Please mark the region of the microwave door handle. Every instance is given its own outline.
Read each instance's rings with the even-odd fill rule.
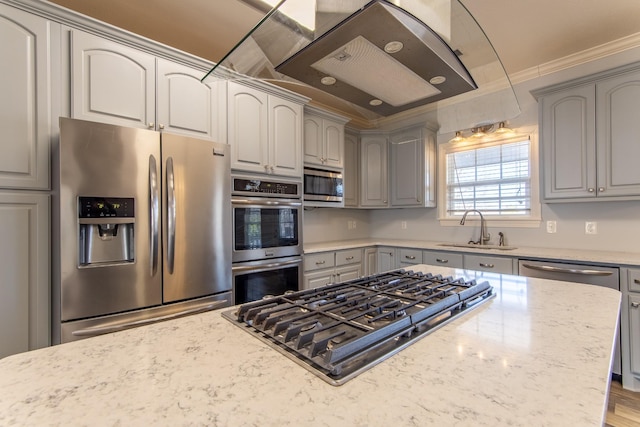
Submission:
[[[172,157],[169,157],[166,162],[166,170],[167,206],[167,231],[168,235],[167,246],[167,267],[169,274],[173,274],[174,269],[175,251],[176,226],[175,222],[176,218],[176,210],[175,187],[173,161]]]
[[[149,183],[150,211],[149,210],[150,219],[150,276],[154,276],[156,274],[158,266],[159,246],[159,192],[158,183],[157,164],[154,155],[149,155]]]

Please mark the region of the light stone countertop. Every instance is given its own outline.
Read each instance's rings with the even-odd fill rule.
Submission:
[[[490,280],[496,296],[343,385],[333,387],[222,317],[218,310],[11,356],[0,360],[0,426],[86,425],[97,426],[127,425],[288,426],[564,426],[602,426],[605,416],[614,338],[619,316],[620,293],[604,287],[419,265],[413,269]]]
[[[499,256],[534,259],[560,260],[601,264],[640,266],[640,253],[608,251],[581,250],[577,249],[528,247],[518,245],[512,250],[488,249],[442,246],[450,242],[427,241],[396,239],[366,239],[320,242],[322,243],[304,243],[304,254],[309,254],[329,251],[371,246],[388,246],[421,249],[476,254],[476,255]]]

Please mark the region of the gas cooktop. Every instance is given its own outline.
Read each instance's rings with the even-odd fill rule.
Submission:
[[[494,296],[493,289],[488,282],[467,281],[463,279],[403,270],[398,270],[317,288],[289,293],[244,304],[222,314],[225,318],[263,341],[333,385],[340,385],[405,348],[417,340]]]

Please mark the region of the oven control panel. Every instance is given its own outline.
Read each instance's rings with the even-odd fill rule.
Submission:
[[[260,178],[234,177],[232,180],[233,184],[232,193],[236,195],[244,195],[270,197],[300,198],[301,196],[300,183],[287,181],[265,180]]]

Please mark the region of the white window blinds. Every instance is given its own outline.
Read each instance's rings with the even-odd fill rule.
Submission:
[[[465,147],[457,147],[446,154],[446,188],[447,216],[459,216],[469,209],[478,209],[486,215],[503,216],[529,216],[531,212],[531,180],[530,141],[526,139],[503,143]]]

